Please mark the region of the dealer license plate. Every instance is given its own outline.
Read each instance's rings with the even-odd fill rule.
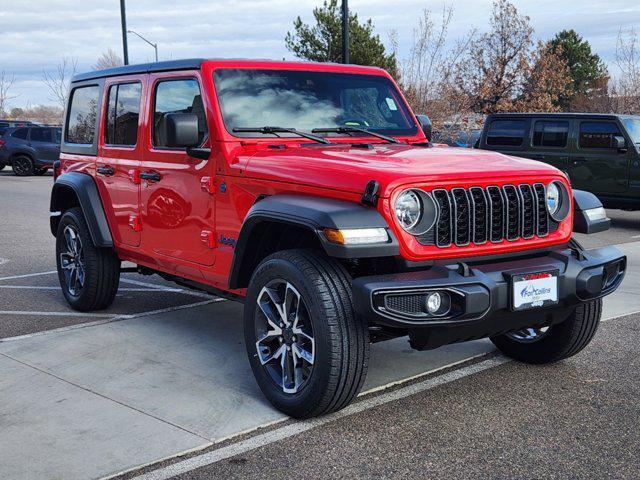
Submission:
[[[513,310],[523,310],[551,305],[558,303],[558,271],[541,272],[512,275],[511,279],[512,291],[512,306]]]

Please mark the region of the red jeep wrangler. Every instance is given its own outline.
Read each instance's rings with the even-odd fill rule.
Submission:
[[[574,355],[591,341],[601,316],[601,298],[615,290],[623,279],[627,259],[613,246],[586,251],[572,239],[572,232],[593,233],[610,227],[603,208],[592,194],[572,190],[564,174],[547,164],[486,151],[432,147],[427,118],[414,115],[391,77],[381,69],[348,65],[228,60],[183,60],[128,66],[78,75],[73,79],[51,201],[51,230],[55,237],[60,285],[70,306],[79,311],[108,308],[117,293],[122,260],[135,263],[140,274],[156,274],[185,286],[244,302],[244,330],[248,356],[260,389],[277,408],[293,417],[311,417],[344,408],[359,392],[366,374],[371,342],[408,335],[411,347],[421,350],[488,336],[506,355],[528,363],[552,362]]]

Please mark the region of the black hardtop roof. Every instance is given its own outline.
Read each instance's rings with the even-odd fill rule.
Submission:
[[[202,64],[206,60],[201,58],[196,58],[192,59],[187,59],[164,61],[141,64],[129,65],[94,71],[78,74],[72,78],[72,82],[78,82],[108,77],[133,74],[179,70],[196,69],[200,69]]]
[[[550,117],[567,118],[583,118],[587,117],[592,118],[604,118],[609,119],[618,117],[621,118],[640,118],[640,115],[632,115],[609,113],[567,112],[532,112],[528,113],[499,113],[489,114],[487,118],[507,117],[522,118],[544,117],[546,118]]]

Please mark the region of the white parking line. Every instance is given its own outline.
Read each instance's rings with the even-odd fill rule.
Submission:
[[[60,291],[60,286],[40,286],[18,285],[0,285],[0,289],[6,289],[47,290],[55,290]],[[159,289],[141,288],[122,288],[122,287],[118,289],[118,291],[139,292],[147,292],[158,293]],[[186,293],[191,293],[185,290],[176,288],[166,288],[161,290],[165,292]]]
[[[198,307],[204,305],[226,301],[226,299],[215,297],[208,300],[194,303],[159,309],[132,314],[104,314],[73,312],[46,312],[24,311],[0,311],[0,315],[6,314],[27,315],[39,315],[44,316],[48,315],[59,316],[65,316],[94,317],[103,318],[103,320],[88,322],[47,330],[12,337],[0,338],[0,343],[19,340],[45,335],[65,332],[82,328],[88,328],[118,321],[134,319],[151,315],[164,313]]]
[[[96,317],[103,318],[108,317],[112,317],[115,315],[104,313],[105,314],[97,313],[68,312],[59,312],[37,311],[22,311],[0,310],[0,315],[19,315],[42,316],[57,316],[80,317]]]
[[[40,272],[28,274],[19,275],[3,277],[0,277],[0,281],[7,280],[26,278],[31,277],[47,275],[51,274],[55,274],[58,272],[56,271],[47,271],[45,272]]]
[[[362,400],[352,404],[342,410],[332,414],[304,421],[296,422],[224,447],[213,451],[204,453],[159,469],[134,477],[139,480],[163,480],[233,457],[282,440],[340,419],[437,387],[506,363],[511,360],[501,356],[493,358],[456,370],[383,394]]]

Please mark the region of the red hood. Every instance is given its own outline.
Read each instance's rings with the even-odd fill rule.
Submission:
[[[468,180],[479,181],[496,181],[514,176],[547,176],[560,173],[557,169],[544,163],[482,150],[456,148],[431,148],[385,144],[369,149],[348,146],[321,146],[289,147],[283,151],[259,150],[250,158],[245,168],[246,176],[276,181],[283,181],[329,189],[361,193],[369,180],[380,181],[382,197],[388,197],[394,187],[414,183],[440,183],[454,180],[462,182]]]

